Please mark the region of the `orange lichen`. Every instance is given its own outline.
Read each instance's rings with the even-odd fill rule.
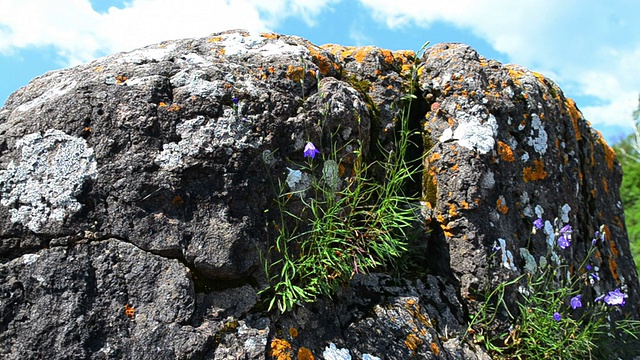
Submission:
[[[101,72],[103,70],[103,66],[98,66],[93,70],[96,72]]]
[[[295,67],[291,65],[290,64],[286,72],[286,74],[287,78],[291,80],[296,82],[300,82],[304,77],[304,68],[300,67]]]
[[[440,348],[438,346],[435,342],[431,342],[430,347],[431,351],[435,356],[439,356],[440,352]]]
[[[269,355],[273,357],[276,360],[292,360],[292,351],[290,343],[283,339],[277,338],[271,341]]]
[[[451,227],[447,225],[446,225],[440,220],[442,219],[443,220],[445,219],[441,216],[443,215],[438,215],[437,218],[441,225],[440,226],[443,231],[443,233],[445,236],[450,238],[455,236],[451,230]]]
[[[222,40],[222,37],[218,36],[217,37],[213,37],[208,39],[207,41],[213,43],[218,42]]]
[[[542,160],[536,159],[533,167],[525,167],[523,170],[523,177],[526,182],[545,179],[547,175],[547,173],[544,168],[544,164]]]
[[[308,349],[304,347],[300,347],[298,351],[297,358],[299,360],[314,360],[314,357],[311,351]]]
[[[272,33],[262,33],[261,36],[268,39],[278,39],[280,36],[278,34]]]
[[[414,334],[410,333],[411,334],[408,334],[404,343],[411,351],[413,354],[424,342]]]
[[[168,105],[164,102],[160,102],[158,105],[158,106],[163,107],[167,107]]]
[[[172,200],[172,204],[177,207],[179,207],[183,205],[184,203],[184,201],[181,196],[177,195]]]
[[[496,207],[499,212],[506,215],[507,214],[509,210],[508,206],[502,203],[502,197],[499,197],[496,202]]]
[[[308,47],[312,60],[318,67],[322,75],[326,75],[329,71],[331,68],[331,62],[317,50],[314,46],[309,46],[311,47]],[[333,64],[334,66],[337,64]]]
[[[512,162],[514,161],[514,157],[512,149],[505,143],[501,141],[498,141],[498,153],[502,159],[503,160],[508,162]]]
[[[609,258],[608,265],[613,278],[619,283],[620,281],[618,270],[618,266],[616,261],[612,258]]]
[[[298,334],[298,330],[294,327],[290,327],[288,331],[290,336],[293,338],[297,338]]]
[[[442,157],[441,156],[439,153],[435,152],[429,157],[429,162],[433,162],[438,160]]]
[[[180,110],[183,106],[181,105],[176,104],[172,104],[168,109],[168,111],[172,112],[176,112]]]
[[[127,303],[124,307],[125,310],[124,311],[125,315],[132,319],[135,317],[135,308],[134,308],[128,304]]]
[[[614,241],[612,241],[608,240],[609,247],[612,255],[616,258],[619,256],[619,251],[617,248],[617,246]]]
[[[453,171],[457,171],[459,169],[459,165],[457,163],[455,164],[451,167],[452,172]]]
[[[122,84],[128,80],[128,77],[127,77],[123,75],[118,75],[116,78],[116,84]]]
[[[579,121],[582,117],[581,112],[577,109],[575,101],[569,98],[567,98],[564,103],[566,108],[567,109],[573,124],[574,130],[576,134],[576,140],[581,140],[581,133],[579,129]]]
[[[380,52],[384,59],[385,63],[389,64],[389,65],[393,64],[393,63],[395,59],[391,51],[387,50],[380,50]]]
[[[605,158],[607,165],[607,166],[610,171],[613,170],[613,166],[615,161],[615,152],[606,142],[601,134],[599,134],[598,142],[602,145],[605,153]]]
[[[461,207],[461,208],[465,209],[469,209],[469,203],[467,201],[463,200],[462,200],[460,205]]]
[[[607,194],[609,192],[608,185],[608,181],[604,178],[602,179],[603,183],[604,190]]]

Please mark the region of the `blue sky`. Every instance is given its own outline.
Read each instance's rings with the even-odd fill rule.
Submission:
[[[632,131],[632,112],[637,108],[640,91],[640,2],[633,0],[561,0],[514,1],[510,0],[417,0],[413,1],[369,0],[40,0],[2,0],[0,15],[0,106],[12,92],[44,72],[74,65],[111,53],[128,50],[169,39],[206,36],[214,32],[240,28],[260,32],[270,31],[303,37],[316,44],[337,43],[344,45],[375,45],[383,48],[418,50],[424,42],[462,42],[470,45],[482,55],[506,63],[516,63],[544,74],[560,85],[566,95],[575,99],[586,118],[612,143]]]

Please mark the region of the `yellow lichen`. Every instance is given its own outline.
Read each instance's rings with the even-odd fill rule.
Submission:
[[[293,338],[295,338],[299,335],[297,329],[294,327],[290,327],[288,331],[289,331],[289,335]]]
[[[454,217],[458,215],[456,208],[454,204],[449,204],[449,209],[448,213],[450,217]]]
[[[498,141],[498,153],[502,159],[503,160],[508,162],[512,162],[514,161],[514,157],[512,149],[505,143],[501,141]]]
[[[547,173],[544,168],[544,164],[542,160],[536,159],[533,167],[525,167],[523,170],[523,177],[526,182],[545,179],[547,175]]]

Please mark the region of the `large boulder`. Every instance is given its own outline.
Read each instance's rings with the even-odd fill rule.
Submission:
[[[478,295],[501,281],[521,274],[530,261],[547,253],[555,218],[574,227],[573,246],[561,256],[568,262],[580,262],[591,246],[591,234],[605,224],[606,242],[597,242],[598,292],[621,288],[630,296],[624,314],[639,316],[639,280],[631,257],[618,191],[622,174],[612,151],[583,118],[576,106],[551,80],[523,68],[488,60],[462,44],[435,44],[418,59],[413,52],[397,52],[371,47],[316,46],[298,37],[230,31],[201,38],[165,42],[129,52],[111,55],[73,68],[46,73],[10,96],[0,114],[0,355],[6,359],[55,358],[217,359],[312,358],[411,358],[483,359],[488,355],[458,335],[465,332],[470,311],[478,308]],[[303,158],[304,145],[311,140],[324,154],[337,148],[343,158],[352,159],[353,144],[360,143],[364,158],[372,161],[393,150],[402,96],[414,91],[409,126],[420,132],[408,154],[414,159],[424,158],[424,172],[410,185],[423,193],[421,218],[417,218],[413,238],[425,251],[417,268],[400,281],[387,274],[358,274],[331,299],[322,299],[277,316],[269,313],[257,293],[268,285],[260,260],[273,241],[279,183],[284,185]],[[547,221],[538,238],[531,238],[532,223],[539,217]]]

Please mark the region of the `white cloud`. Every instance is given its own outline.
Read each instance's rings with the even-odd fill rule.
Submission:
[[[133,0],[126,2],[124,8],[110,7],[106,12],[100,13],[95,11],[88,0],[4,0],[0,17],[0,54],[9,54],[22,48],[52,46],[67,65],[77,64],[108,53],[129,50],[165,40],[205,36],[212,33],[232,29],[245,29],[250,31],[267,32],[284,19],[291,16],[299,16],[311,26],[316,16],[337,0],[280,0],[270,1],[248,0]]]
[[[637,95],[640,90],[640,24],[637,20],[637,15],[640,11],[640,3],[629,1],[607,2],[584,2],[576,0],[555,1],[551,0],[528,1],[515,4],[510,0],[477,1],[473,0],[443,1],[416,1],[360,0],[362,4],[371,10],[374,17],[391,28],[415,25],[426,28],[439,21],[448,23],[460,28],[467,29],[475,35],[486,40],[496,50],[505,54],[511,62],[519,63],[549,76],[560,85],[568,96],[590,96],[598,99],[598,105],[580,106],[588,120],[595,125],[627,125],[632,121],[631,114],[637,106]]]

